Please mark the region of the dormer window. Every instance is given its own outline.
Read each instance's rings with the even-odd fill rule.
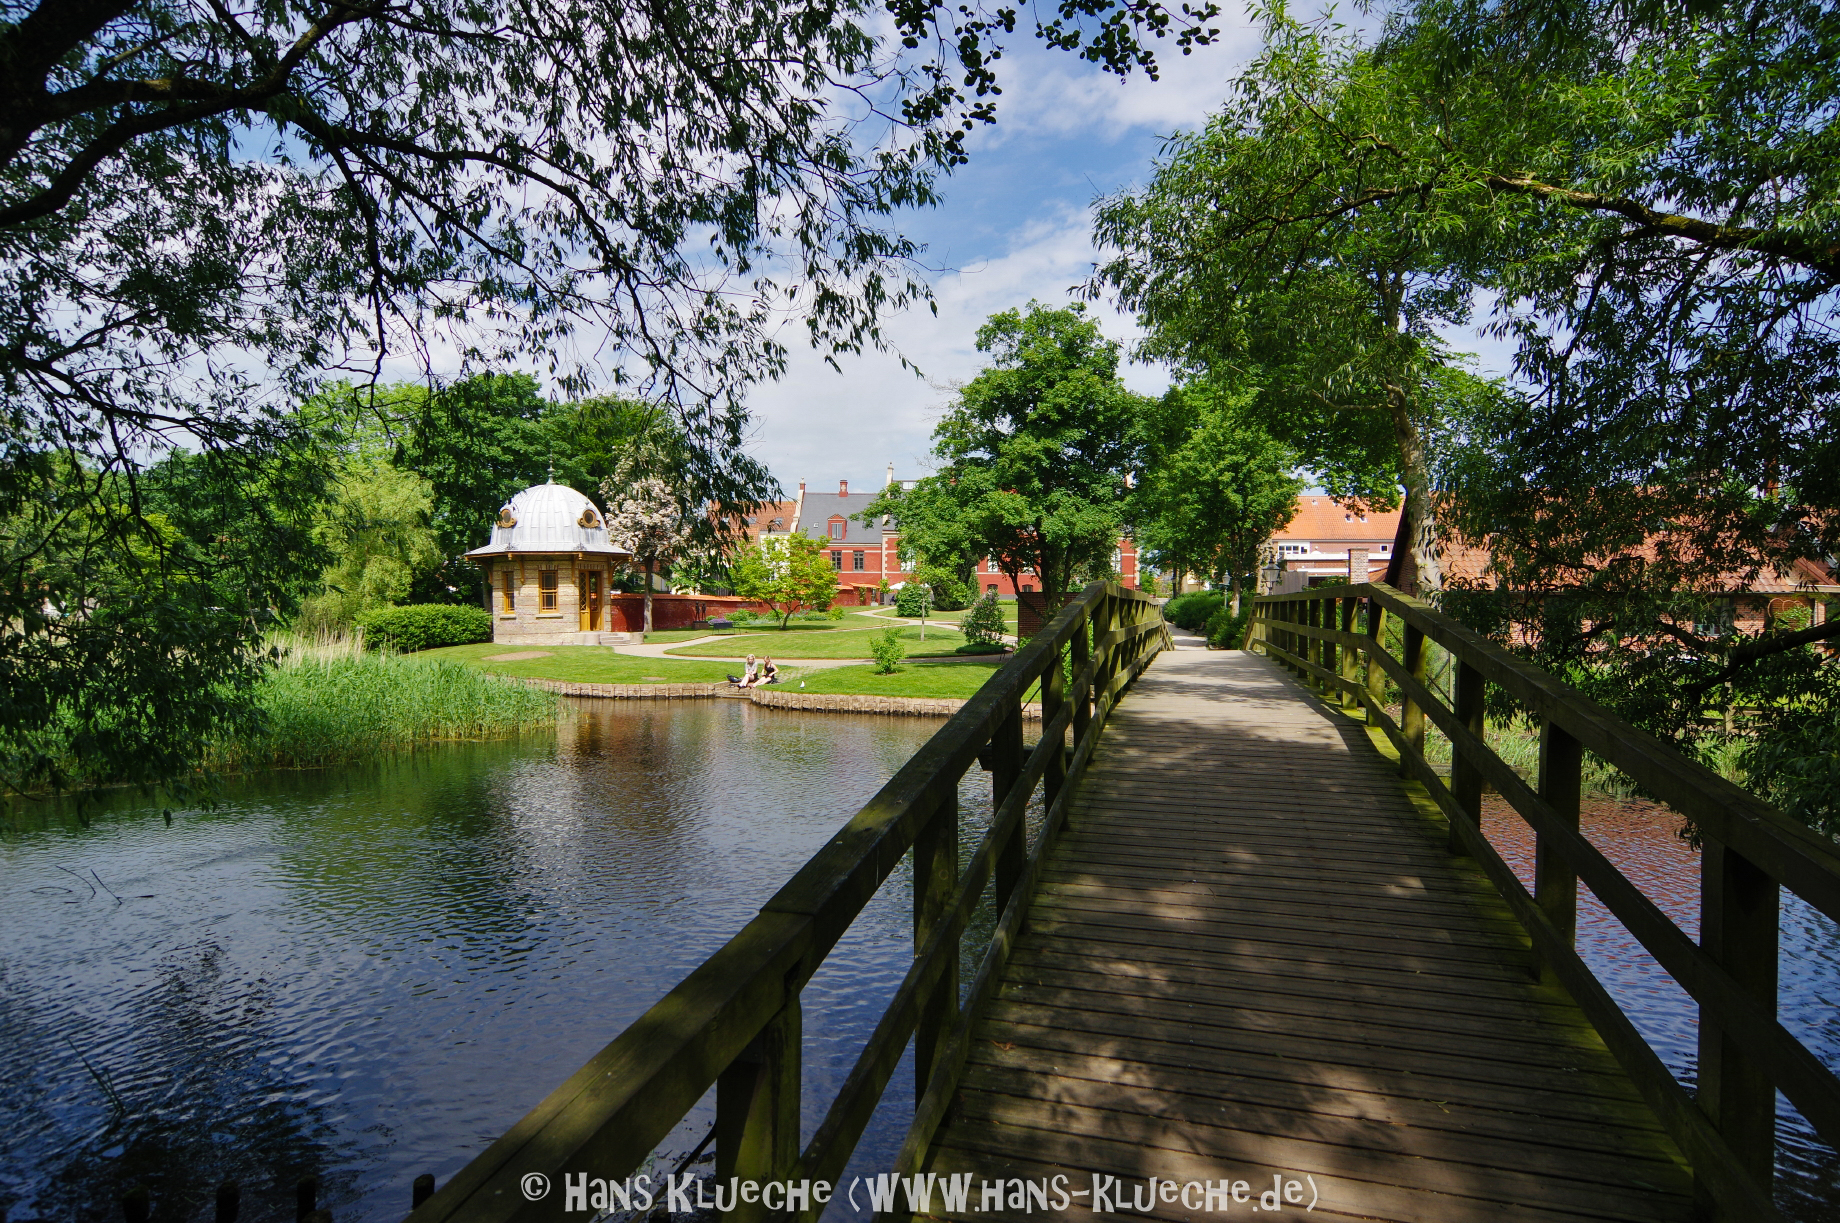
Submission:
[[[846,528],[846,520],[841,517],[833,517],[829,523],[829,538],[835,541],[844,540]]]

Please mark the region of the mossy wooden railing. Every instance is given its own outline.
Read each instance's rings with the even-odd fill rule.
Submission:
[[[1421,783],[1448,819],[1450,850],[1473,857],[1531,936],[1535,972],[1570,993],[1692,1165],[1702,1212],[1725,1220],[1778,1220],[1771,1202],[1777,1091],[1782,1091],[1826,1142],[1840,1147],[1840,1081],[1777,1017],[1779,902],[1785,886],[1832,919],[1840,920],[1840,854],[1835,845],[1487,639],[1385,584],[1362,584],[1258,598],[1247,641],[1348,710],[1361,709],[1398,749],[1402,774]],[[1702,844],[1700,938],[1697,944],[1579,832],[1582,764],[1587,750],[1693,823]],[[1699,1007],[1697,1098],[1679,1083],[1574,949],[1578,882],[1583,881]],[[1488,685],[1495,685],[1541,722],[1538,778],[1530,786],[1487,746],[1483,717]],[[1480,830],[1484,785],[1493,786],[1536,834],[1534,888],[1529,892]],[[1455,664],[1450,705],[1426,681],[1430,645],[1444,649]],[[1424,744],[1427,718],[1450,739],[1453,760],[1448,780],[1426,762]],[[1400,657],[1383,644],[1388,615],[1402,623]],[[1399,720],[1388,714],[1387,681],[1401,694]]]
[[[999,977],[1033,891],[1037,862],[1064,820],[1069,797],[1121,692],[1169,639],[1158,603],[1116,585],[1094,584],[1073,600],[982,687],[860,811],[736,935],[410,1215],[411,1223],[486,1223],[557,1218],[568,1174],[620,1179],[634,1172],[714,1085],[717,1180],[837,1181],[912,1039],[919,1101],[903,1160],[922,1159],[964,1063],[972,1017]],[[809,1144],[799,1150],[801,990],[903,857],[912,852],[915,959]],[[982,842],[960,868],[958,799],[961,777],[979,763],[992,773],[994,813]],[[993,879],[996,931],[965,1005],[960,1004],[960,938]],[[1039,684],[1042,730],[1033,751],[1025,751],[1023,700]],[[757,1201],[738,1203],[729,1220],[789,1217]],[[1025,815],[1038,786],[1044,790],[1045,817],[1031,841]],[[541,1200],[529,1201],[522,1187],[534,1173],[551,1185]],[[822,1209],[814,1202],[796,1218],[814,1220]]]

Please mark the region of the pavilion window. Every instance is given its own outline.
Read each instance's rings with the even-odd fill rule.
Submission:
[[[558,611],[559,587],[559,574],[557,570],[540,570],[539,576],[540,611]]]
[[[502,610],[507,613],[514,613],[516,609],[516,574],[508,569],[502,577],[502,588],[501,592],[502,604]]]
[[[841,571],[843,567],[843,553],[840,551],[831,551],[830,558],[834,571]]]
[[[865,570],[866,560],[864,551],[859,550],[852,553],[852,571],[861,572]]]

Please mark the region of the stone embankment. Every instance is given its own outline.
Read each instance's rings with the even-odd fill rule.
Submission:
[[[776,688],[739,690],[725,683],[599,684],[525,678],[525,685],[561,695],[605,699],[747,699],[763,707],[799,710],[918,716],[950,717],[966,703],[960,698],[915,698],[860,694],[816,694]],[[1040,717],[1040,704],[1024,705],[1024,717],[1038,721]]]

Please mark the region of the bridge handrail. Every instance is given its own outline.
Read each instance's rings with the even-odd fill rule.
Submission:
[[[1064,816],[1067,799],[1119,694],[1170,639],[1158,603],[1117,585],[1096,582],[1074,598],[1012,657],[764,906],[746,926],[409,1215],[409,1223],[496,1223],[553,1218],[565,1175],[620,1179],[634,1172],[714,1085],[716,1089],[716,1175],[763,1183],[827,1179],[840,1175],[912,1036],[918,1082],[925,1086],[902,1158],[924,1153],[965,1060],[970,1020],[1006,958],[1033,889],[1035,863]],[[799,1152],[801,989],[908,852],[914,853],[915,960],[809,1145]],[[995,806],[991,826],[961,873],[958,867],[958,786],[974,763],[992,771]],[[998,927],[971,998],[959,1007],[959,938],[993,877]],[[758,1202],[736,1204],[727,1220],[817,1219],[821,1204],[787,1214]],[[1042,735],[1025,759],[1023,698],[1039,683]],[[1046,819],[1031,845],[1025,814],[1037,784],[1045,785]],[[521,1186],[534,1173],[553,1183],[546,1198],[530,1201]]]
[[[1474,857],[1531,936],[1538,970],[1570,992],[1693,1165],[1700,1193],[1732,1219],[1779,1219],[1770,1201],[1777,1089],[1781,1090],[1828,1143],[1840,1146],[1840,1079],[1776,1019],[1778,891],[1783,886],[1840,921],[1840,848],[1476,632],[1380,582],[1258,597],[1247,642],[1365,714],[1399,751],[1402,774],[1420,781],[1449,820],[1451,850]],[[1587,749],[1693,822],[1702,842],[1701,942],[1696,944],[1577,830],[1583,754]],[[1689,1096],[1578,955],[1574,947],[1576,887],[1581,879],[1700,1007],[1699,1096]],[[1483,714],[1488,683],[1500,688],[1541,720],[1540,776],[1532,788],[1486,744]],[[1480,830],[1483,782],[1491,783],[1536,833],[1536,885],[1530,893]],[[1426,682],[1426,641],[1442,647],[1456,662],[1453,709]],[[1449,782],[1424,759],[1424,718],[1429,717],[1453,745]],[[1381,624],[1389,613],[1404,625],[1402,659],[1385,647]],[[1397,722],[1386,709],[1384,675],[1403,698]]]

